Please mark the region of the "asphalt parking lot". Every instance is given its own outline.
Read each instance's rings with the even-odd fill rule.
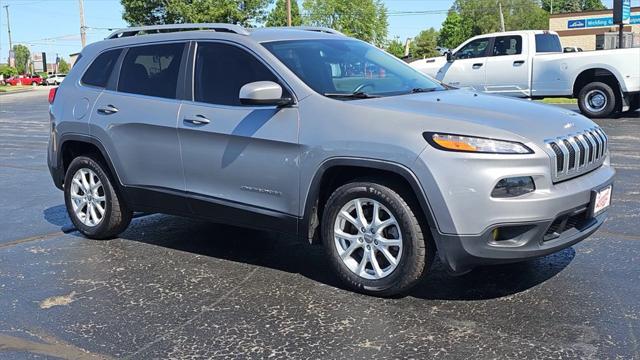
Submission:
[[[345,291],[329,270],[321,249],[273,234],[162,215],[136,217],[122,237],[104,242],[86,239],[73,229],[64,209],[62,193],[53,186],[46,164],[46,147],[48,136],[47,91],[40,89],[30,92],[0,96],[0,358],[32,359],[45,357],[74,358],[314,358],[339,359],[362,358],[454,358],[583,359],[640,358],[640,112],[598,122],[610,136],[612,161],[618,172],[609,220],[594,236],[559,253],[525,263],[479,268],[462,277],[452,277],[437,263],[429,275],[409,296],[397,299],[379,299]]]

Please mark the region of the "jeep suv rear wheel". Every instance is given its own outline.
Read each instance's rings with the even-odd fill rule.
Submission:
[[[392,296],[404,293],[416,284],[431,264],[434,252],[430,243],[425,241],[419,221],[403,197],[390,188],[373,182],[359,182],[347,184],[337,189],[330,197],[326,204],[322,221],[323,240],[330,262],[342,280],[353,289],[372,295],[381,296]]]
[[[122,198],[114,187],[109,177],[100,163],[89,157],[82,156],[74,159],[69,166],[66,172],[64,186],[65,202],[68,213],[73,223],[79,231],[89,238],[98,239],[105,239],[115,236],[124,230],[130,222],[132,213],[122,201]]]

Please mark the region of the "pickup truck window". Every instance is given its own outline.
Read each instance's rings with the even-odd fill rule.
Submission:
[[[562,53],[563,51],[562,46],[560,42],[559,37],[554,34],[547,33],[543,34],[535,34],[536,46],[536,53]]]
[[[518,35],[512,36],[504,36],[496,37],[494,44],[492,56],[498,56],[517,55],[522,53],[522,37]]]
[[[486,51],[489,44],[490,38],[483,38],[472,41],[466,45],[456,52],[455,57],[458,59],[469,59],[483,57],[487,57]]]

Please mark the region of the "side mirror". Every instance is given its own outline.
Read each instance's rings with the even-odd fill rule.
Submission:
[[[448,51],[444,54],[446,55],[446,59],[448,63],[453,63],[455,59],[451,51]]]
[[[270,81],[258,81],[246,84],[239,90],[239,96],[241,104],[248,105],[269,105],[284,106],[292,104],[292,98],[282,98],[282,87],[277,83]]]

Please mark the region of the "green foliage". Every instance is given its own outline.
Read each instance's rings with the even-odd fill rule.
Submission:
[[[146,25],[180,23],[194,23],[215,22],[239,24],[245,26],[250,26],[262,21],[266,14],[266,8],[271,0],[121,0],[124,9],[123,19],[132,25]]]
[[[37,72],[37,75],[44,79],[46,79],[48,76],[47,72]]]
[[[606,7],[601,0],[553,0],[553,13],[579,12],[580,11],[603,10],[607,8]],[[552,11],[551,10],[551,4],[552,0],[542,0],[542,8],[548,12]]]
[[[430,28],[422,31],[414,38],[414,46],[412,56],[416,58],[432,57],[440,55],[436,48],[438,40],[438,32],[434,28]]]
[[[63,59],[59,59],[58,66],[58,73],[60,73],[65,74],[69,72],[70,68],[69,64]]]
[[[30,52],[27,46],[21,44],[13,45],[13,49],[15,58],[15,62],[16,68],[19,74],[25,74],[27,71],[28,62],[30,57]]]
[[[372,43],[377,46],[383,46],[386,41],[388,29],[387,10],[381,0],[361,0],[357,1],[349,0],[304,0],[303,7],[309,14],[302,20],[306,24],[316,26],[323,26],[332,28],[342,32],[347,35]]]
[[[269,14],[266,19],[265,26],[287,26],[286,0],[277,0],[275,6]],[[292,26],[298,26],[302,25],[302,19],[300,15],[299,8],[298,4],[296,0],[291,0],[291,8]]]
[[[8,65],[0,65],[0,74],[1,74],[6,78],[17,75],[18,73],[17,69]]]
[[[457,11],[462,20],[462,24],[461,28],[466,38],[477,35],[500,31],[500,16],[498,8],[498,1],[502,4],[506,30],[509,31],[515,30],[544,29],[548,28],[548,14],[540,6],[537,0],[456,0],[453,6],[453,10]]]
[[[395,56],[401,59],[404,55],[404,44],[396,37],[395,39],[391,40],[388,44],[386,48],[386,51]]]
[[[459,14],[455,11],[449,11],[448,15],[442,25],[438,38],[438,45],[450,49],[454,49],[468,38],[468,37],[463,28],[463,23],[462,19]]]

